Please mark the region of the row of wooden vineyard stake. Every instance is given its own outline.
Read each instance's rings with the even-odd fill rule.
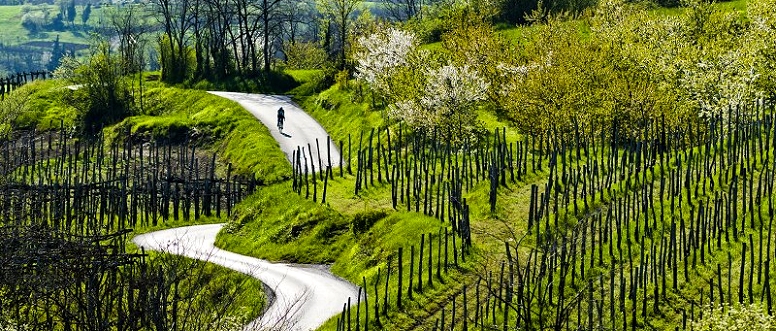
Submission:
[[[639,329],[650,318],[667,314],[680,317],[682,328],[687,328],[690,320],[697,318],[695,310],[705,304],[704,297],[690,299],[685,306],[667,307],[667,290],[679,291],[679,265],[684,264],[683,276],[686,284],[699,274],[690,275],[689,263],[695,270],[698,259],[703,266],[728,245],[742,248],[737,298],[739,302],[765,301],[768,311],[772,311],[769,275],[773,211],[773,186],[776,168],[771,160],[776,140],[773,117],[767,115],[736,124],[733,130],[722,130],[722,125],[705,129],[708,135],[679,139],[690,142],[665,150],[657,149],[655,137],[620,148],[610,147],[608,155],[594,144],[583,144],[565,154],[566,148],[556,148],[548,159],[550,174],[541,194],[538,185],[532,186],[528,228],[537,236],[528,261],[513,257],[508,260],[507,281],[500,282],[497,290],[489,280],[488,291],[503,309],[497,320],[495,312],[482,311],[478,294],[473,311],[475,315],[453,320],[453,324],[468,329],[467,324],[483,327],[488,315],[491,319],[489,328],[507,328],[511,321],[517,327],[535,326],[541,329],[549,327],[572,328],[576,316],[576,328],[591,329],[609,326],[616,329]],[[708,302],[733,302],[736,296],[731,288],[735,258],[727,252],[727,292],[723,287],[723,264],[708,266],[713,275],[701,283],[708,284]],[[733,244],[746,237],[739,234],[749,229],[749,243]],[[592,270],[608,266],[609,271],[595,275],[584,270]],[[760,290],[759,300],[752,285],[755,272]],[[747,253],[749,261],[748,286],[745,281]],[[444,314],[434,327],[446,325]],[[569,158],[575,153],[586,157]],[[584,201],[584,207],[579,206],[577,199]],[[755,271],[755,255],[759,258]],[[551,310],[556,316],[547,318]],[[348,329],[342,321],[341,330]],[[478,281],[475,292],[480,293]],[[565,305],[570,309],[556,309]],[[464,300],[463,306],[472,305]]]
[[[35,71],[33,72],[27,72],[12,74],[4,78],[0,78],[0,100],[3,100],[7,94],[19,87],[27,83],[35,80],[48,79],[53,78],[53,73],[46,71]]]
[[[343,303],[343,310],[337,322],[337,330],[361,330],[368,331],[370,327],[380,328],[392,307],[401,310],[410,301],[414,300],[414,296],[434,287],[434,281],[445,282],[451,268],[458,268],[460,263],[465,263],[467,256],[471,254],[470,247],[464,242],[457,241],[457,236],[448,228],[440,229],[438,234],[422,234],[420,239],[419,250],[414,245],[410,246],[409,255],[409,269],[405,266],[406,258],[404,248],[399,248],[396,254],[388,257],[384,276],[383,270],[378,268],[377,275],[370,280],[371,286],[369,286],[366,277],[361,278],[363,286],[359,290],[359,294],[355,302]],[[396,292],[388,291],[391,283],[396,284]],[[362,299],[364,304],[362,314]],[[394,267],[394,258],[397,263]]]
[[[731,147],[694,157],[692,150],[673,150],[672,160],[686,160],[665,171],[667,164],[661,161],[658,176],[653,172],[648,181],[640,182],[636,171],[631,184],[626,177],[623,190],[603,189],[611,192],[603,201],[604,205],[575,216],[579,221],[564,234],[561,227],[568,218],[569,207],[553,212],[554,224],[546,223],[543,230],[535,223],[537,248],[531,248],[529,259],[508,258],[509,269],[507,287],[489,288],[492,293],[508,293],[497,298],[512,309],[497,320],[494,316],[489,325],[480,323],[479,328],[496,329],[518,328],[557,329],[641,329],[655,316],[675,315],[676,328],[687,329],[691,320],[701,317],[703,305],[711,303],[741,303],[764,302],[770,314],[772,310],[770,286],[770,251],[774,171],[770,158],[773,133],[773,118],[766,116],[743,125],[724,137],[708,140],[706,150],[712,142]],[[707,284],[708,294],[704,299],[703,285],[697,289],[702,295],[677,306],[671,305],[667,291],[682,291],[688,284]],[[714,194],[706,195],[706,187],[715,187],[706,176],[696,176],[695,171],[701,172],[713,168],[715,159],[728,166],[721,169]],[[655,186],[666,187],[666,180],[670,183],[666,189],[674,201],[667,201],[653,193]],[[725,249],[728,244],[741,249],[739,267],[734,266],[734,255]],[[609,268],[608,272],[585,275],[585,267],[589,261],[589,270]],[[739,242],[739,232],[750,230],[748,241]],[[694,271],[701,265],[711,273],[710,278]],[[555,317],[542,316],[541,307],[546,307],[545,314],[554,308]],[[733,280],[736,267],[739,271],[737,287]],[[535,186],[532,191],[532,208],[537,195]],[[647,211],[651,211],[652,229],[649,228]],[[706,264],[727,257],[726,263]],[[682,263],[684,283],[678,282]],[[643,232],[639,234],[639,220],[644,221]],[[754,291],[755,273],[760,294]],[[563,310],[556,308],[565,305],[576,308]],[[655,212],[655,204],[665,204]],[[723,287],[723,279],[727,279],[727,291]],[[478,326],[476,313],[472,325]],[[745,267],[748,258],[748,280]],[[689,207],[689,215],[682,214]],[[510,250],[526,249],[518,246]],[[508,245],[507,256],[512,256]]]
[[[0,214],[5,224],[44,223],[65,229],[80,228],[77,232],[86,235],[89,229],[120,229],[142,225],[156,225],[158,221],[214,215],[220,218],[222,210],[229,216],[234,205],[257,188],[258,184],[254,179],[232,175],[231,166],[227,167],[226,178],[217,178],[215,156],[200,156],[195,146],[175,146],[156,144],[133,144],[130,140],[122,146],[114,145],[107,150],[101,138],[95,141],[71,140],[64,132],[55,137],[50,135],[46,138],[37,137],[34,133],[16,140],[0,144],[0,172],[4,180],[0,183]]]
[[[627,165],[630,174],[597,191],[600,201],[596,207],[572,213],[568,198],[562,198],[576,185],[545,185],[559,192],[554,200],[561,200],[562,207],[547,213],[534,211],[542,209],[537,185],[532,190],[531,213],[535,212],[533,230],[538,244],[522,260],[510,253],[527,247],[507,247],[507,267],[506,281],[488,289],[510,311],[503,310],[498,319],[491,313],[491,322],[483,321],[483,314],[476,311],[480,301],[476,300],[474,317],[469,315],[441,329],[461,328],[466,331],[468,324],[489,329],[528,328],[547,329],[642,329],[655,317],[664,317],[674,322],[676,329],[688,329],[692,320],[702,317],[704,305],[763,302],[769,313],[773,313],[770,275],[773,208],[773,185],[776,172],[772,157],[775,145],[773,118],[768,115],[737,126],[735,130],[707,140],[696,149],[670,150],[663,160],[645,168]],[[686,293],[688,285],[701,295],[682,299],[680,303],[672,301],[669,292]],[[539,219],[547,221],[542,228]],[[603,268],[609,271],[592,272]]]

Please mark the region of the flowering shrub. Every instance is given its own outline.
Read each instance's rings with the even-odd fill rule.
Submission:
[[[410,54],[414,49],[416,45],[416,38],[412,33],[394,28],[390,28],[382,32],[374,33],[368,36],[359,38],[358,43],[359,50],[356,54],[357,61],[356,70],[357,70],[356,77],[365,82],[376,91],[387,94],[391,94],[391,85],[389,81],[390,77],[394,74],[397,68],[406,64]]]
[[[724,305],[706,307],[703,318],[692,322],[692,330],[699,331],[757,331],[776,330],[776,317],[768,315],[761,306],[754,304],[744,306],[740,305],[730,306]]]
[[[477,103],[485,99],[489,85],[477,72],[466,66],[445,65],[440,68],[426,70],[426,82],[423,92],[418,98],[399,101],[389,106],[389,115],[404,121],[413,127],[429,130],[436,130],[444,135],[449,139],[460,139],[476,125],[476,109]]]

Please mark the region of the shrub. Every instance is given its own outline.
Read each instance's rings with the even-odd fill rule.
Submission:
[[[336,84],[338,84],[341,90],[346,91],[350,90],[351,86],[349,81],[350,75],[348,71],[346,70],[340,70],[335,76],[335,80]]]
[[[111,125],[119,122],[133,113],[133,99],[127,83],[123,80],[120,70],[120,60],[117,56],[110,54],[108,43],[103,43],[97,46],[97,51],[90,59],[88,64],[76,70],[74,82],[83,86],[76,92],[75,102],[80,104],[73,106],[86,110],[81,121],[82,129],[87,132],[95,132],[105,126]]]
[[[776,330],[776,317],[768,315],[761,305],[754,304],[748,305],[740,305],[730,306],[726,305],[714,306],[710,306],[705,309],[706,314],[700,319],[692,322],[692,330],[699,331],[765,331]]]
[[[316,43],[297,42],[295,43],[284,44],[283,51],[286,57],[285,66],[290,69],[323,69],[327,67],[329,62],[326,51]]]
[[[371,229],[373,225],[387,216],[389,214],[383,210],[371,210],[369,211],[361,212],[354,215],[353,220],[351,224],[351,231],[355,234],[360,234],[366,232]]]

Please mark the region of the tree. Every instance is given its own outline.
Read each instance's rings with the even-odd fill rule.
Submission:
[[[97,132],[107,125],[115,124],[133,113],[132,107],[133,103],[132,97],[129,91],[128,83],[122,78],[122,60],[111,53],[109,43],[100,40],[95,48],[87,64],[76,70],[73,82],[83,87],[75,92],[81,95],[83,104],[76,107],[85,110],[82,121],[82,127],[85,132],[93,133]]]
[[[331,22],[337,29],[339,46],[337,47],[338,53],[338,68],[345,69],[346,53],[348,42],[348,29],[351,23],[353,14],[361,5],[364,0],[318,0],[319,11],[324,15],[322,22],[327,25]],[[331,33],[329,30],[327,33]]]
[[[52,71],[56,69],[59,65],[60,61],[65,54],[64,50],[59,41],[59,36],[58,34],[52,46],[51,57],[49,62],[47,65],[47,70]]]
[[[145,41],[145,34],[151,29],[147,23],[147,18],[143,16],[144,10],[138,9],[135,5],[131,5],[108,13],[112,27],[118,39],[118,48],[120,53],[122,74],[125,75],[141,72],[144,66],[143,62]]]
[[[90,17],[92,9],[91,4],[92,3],[88,3],[83,10],[81,14],[82,25],[83,23],[84,27],[87,23]]]
[[[466,66],[445,65],[440,68],[426,70],[426,84],[421,93],[416,98],[397,102],[389,106],[389,114],[408,123],[411,127],[425,129],[430,131],[434,130],[447,139],[454,140],[461,140],[476,127],[476,107],[479,102],[485,100],[489,85],[477,72]]]
[[[392,19],[398,21],[405,21],[410,19],[414,17],[421,12],[422,6],[422,0],[383,0],[384,7],[387,11]]]
[[[44,13],[40,11],[30,11],[30,12],[23,14],[21,18],[21,25],[26,29],[32,34],[37,34],[41,29],[46,21],[46,17]]]
[[[415,49],[417,42],[414,34],[394,28],[389,28],[388,30],[376,32],[368,36],[359,38],[357,44],[358,49],[354,55],[356,59],[356,77],[365,82],[376,91],[386,96],[390,96],[393,92],[391,79],[397,69],[402,66],[406,65],[409,60],[410,55]]]
[[[286,57],[285,67],[292,69],[324,69],[328,64],[327,54],[317,43],[309,42],[289,42],[284,45],[283,50]]]
[[[76,14],[76,9],[74,0],[71,0],[67,5],[66,9],[66,13],[65,17],[68,23],[69,21],[71,25],[73,25],[75,20]]]
[[[274,38],[277,34],[276,31],[282,27],[283,21],[280,14],[284,8],[283,4],[285,0],[261,0],[260,5],[262,28],[262,48],[264,64],[263,65],[263,69],[265,73],[269,72],[271,68],[272,49]]]
[[[162,72],[162,79],[169,82],[181,82],[188,78],[190,74],[189,69],[191,65],[189,58],[188,45],[188,41],[190,37],[190,32],[195,22],[192,12],[192,5],[194,0],[155,0],[154,3],[161,14],[160,19],[164,33],[159,37],[158,42],[161,56]]]
[[[316,40],[318,35],[317,26],[315,22],[317,18],[317,14],[314,1],[310,0],[303,0],[301,1],[286,1],[283,8],[284,15],[282,16],[284,27],[280,30],[284,42],[293,44],[299,41],[308,42]]]

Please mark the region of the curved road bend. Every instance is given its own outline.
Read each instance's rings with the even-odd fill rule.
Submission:
[[[303,148],[303,152],[309,159],[308,143],[311,149],[313,158],[317,159],[313,163],[317,171],[320,171],[317,160],[318,156],[317,138],[320,149],[320,159],[324,167],[329,165],[328,158],[331,153],[331,167],[339,166],[340,153],[336,141],[332,141],[327,148],[327,133],[319,123],[294,103],[286,96],[254,94],[231,92],[209,91],[209,93],[229,99],[238,103],[263,123],[270,131],[289,161],[293,163],[292,156],[297,147]],[[277,111],[280,107],[284,107],[285,117],[284,128],[282,134],[277,127]]]
[[[333,275],[325,269],[315,266],[305,266],[274,263],[222,250],[214,246],[216,236],[224,224],[212,224],[175,228],[136,236],[132,241],[137,245],[146,249],[184,256],[214,263],[247,274],[260,280],[274,292],[274,301],[270,303],[263,316],[246,326],[245,330],[315,330],[327,320],[341,311],[341,304],[347,301],[349,297],[355,300],[358,295],[358,288],[348,282]]]

